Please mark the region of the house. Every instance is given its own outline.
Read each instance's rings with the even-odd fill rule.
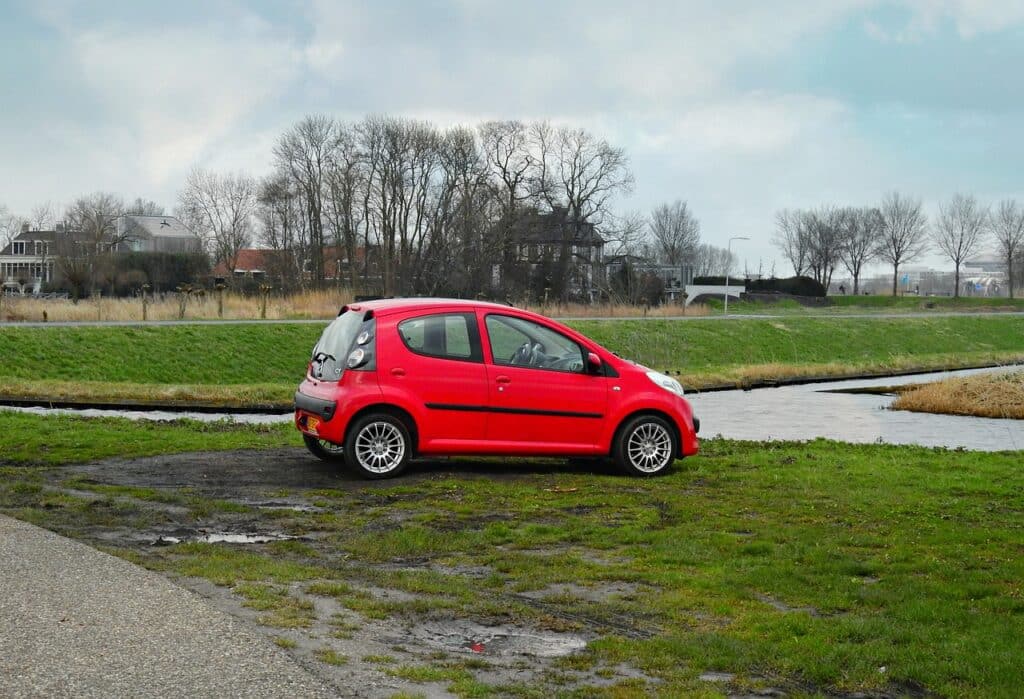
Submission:
[[[212,273],[214,277],[225,278],[247,278],[260,279],[269,277],[278,285],[297,280],[298,270],[302,268],[302,276],[307,281],[312,281],[312,262],[304,252],[293,252],[253,248],[242,248],[237,255],[232,266],[222,261],[215,266]],[[367,258],[366,248],[362,246],[355,248],[355,261],[350,261],[343,247],[333,246],[325,246],[322,251],[324,263],[324,280],[346,282],[354,265],[358,279],[363,279],[362,274]],[[368,273],[372,279],[379,279],[379,273],[377,263],[376,246],[370,246]]]
[[[55,242],[58,235],[63,234],[63,230],[43,231],[30,230],[29,225],[25,224],[19,234],[5,247],[0,252],[0,292],[15,290],[24,294],[27,290],[37,294],[41,289],[42,284],[52,281],[54,277],[54,262]]]
[[[510,221],[503,221],[505,246],[503,264],[492,267],[492,286],[501,287],[505,281],[517,278],[533,287],[536,294],[543,293],[541,288],[551,288],[556,294],[592,300],[605,284],[604,240],[591,222],[573,217],[565,207],[555,207],[548,212],[533,207],[519,210]]]
[[[59,222],[53,230],[31,230],[25,223],[20,234],[0,252],[0,285],[5,290],[16,290],[21,293],[40,293],[43,284],[58,282],[55,263],[58,256],[86,242],[82,233]],[[174,216],[147,216],[125,215],[116,218],[114,232],[102,246],[103,250],[112,249],[113,253],[134,251],[148,253],[202,253],[202,241]],[[96,241],[89,241],[89,246],[94,245]]]
[[[172,216],[123,215],[116,220],[116,239],[125,241],[118,249],[127,249],[136,252],[176,253],[202,253],[202,240],[178,219]]]

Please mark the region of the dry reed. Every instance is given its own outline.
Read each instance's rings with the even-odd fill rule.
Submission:
[[[989,374],[949,379],[916,387],[901,394],[891,406],[895,409],[922,412],[996,418],[1024,419],[1024,370],[1006,373]]]
[[[81,299],[76,303],[69,299],[50,299],[10,296],[4,297],[0,312],[0,321],[12,322],[143,321],[143,302],[141,297]],[[633,306],[624,304],[525,304],[526,308],[545,315],[566,318],[585,318],[610,317],[619,318],[697,316],[708,315],[707,306],[695,305],[685,309],[674,303],[656,307]],[[284,296],[270,295],[267,303],[266,318],[275,320],[304,319],[331,319],[337,314],[341,306],[355,298],[348,288],[300,292]],[[261,296],[246,296],[228,291],[223,296],[223,318],[234,320],[255,320],[260,318]],[[218,320],[217,291],[210,291],[203,294],[191,294],[186,300],[184,320]],[[146,306],[146,320],[179,320],[180,307],[178,293],[169,292],[148,298]]]

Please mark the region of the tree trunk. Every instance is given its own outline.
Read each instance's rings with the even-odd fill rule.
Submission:
[[[892,292],[892,296],[895,297],[897,296],[898,274],[898,265],[894,265],[894,270]]]
[[[960,293],[960,284],[959,286],[960,278],[960,268],[959,264],[955,264],[955,269],[954,280],[955,284],[954,293],[954,298],[958,298]]]
[[[853,277],[853,296],[859,296],[859,274],[854,274]]]
[[[1009,289],[1008,294],[1011,301],[1014,297],[1014,276],[1013,274],[1014,260],[1012,255],[1007,258],[1008,265],[1007,266],[1007,270]]]

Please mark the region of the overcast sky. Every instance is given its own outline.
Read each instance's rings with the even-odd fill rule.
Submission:
[[[704,240],[724,246],[731,235],[751,237],[732,246],[754,272],[761,261],[767,274],[778,255],[770,243],[776,209],[823,204],[869,204],[894,189],[923,199],[929,211],[957,191],[974,193],[985,202],[1024,197],[1024,0],[795,1],[615,2],[592,0],[218,2],[109,0],[90,2],[0,0],[0,203],[23,216],[41,201],[62,205],[78,195],[100,190],[150,198],[172,209],[184,177],[192,166],[266,173],[276,136],[304,114],[319,112],[354,120],[372,112],[428,118],[441,126],[495,118],[544,119],[584,126],[628,150],[636,180],[635,193],[616,202],[618,210],[643,209],[678,198],[687,200],[701,222]],[[779,260],[778,274],[791,271]]]

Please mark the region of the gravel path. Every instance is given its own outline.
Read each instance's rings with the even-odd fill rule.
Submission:
[[[337,693],[254,630],[213,607],[202,598],[149,571],[34,526],[0,515],[0,697],[118,697],[122,696],[203,697],[335,697]]]

